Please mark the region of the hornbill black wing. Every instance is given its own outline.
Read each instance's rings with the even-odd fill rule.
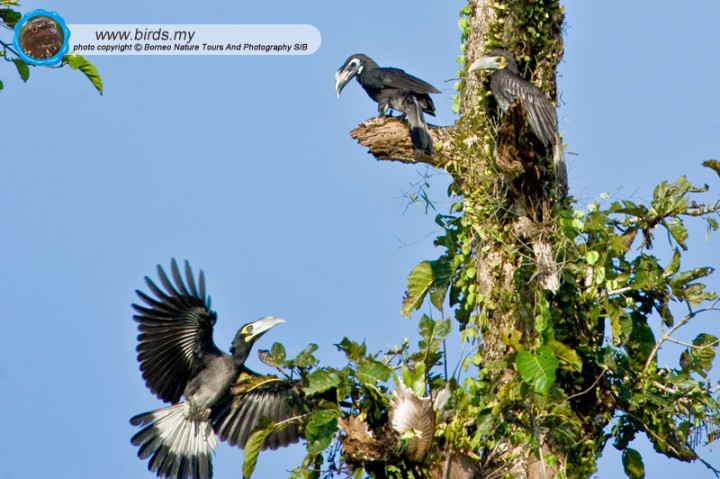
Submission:
[[[505,111],[519,98],[523,99],[523,104],[527,112],[528,122],[534,134],[547,146],[554,143],[558,128],[555,108],[544,93],[535,85],[508,71],[502,70],[496,72],[491,80],[491,89],[501,108]]]
[[[301,411],[298,394],[294,390],[294,382],[270,376],[256,379],[268,379],[242,393],[237,401],[233,395],[228,394],[219,401],[213,408],[211,415],[213,427],[220,439],[233,446],[244,448],[248,439],[263,417],[269,417],[273,422],[278,423],[300,415]],[[262,449],[275,449],[297,442],[301,436],[296,422],[291,421],[282,429],[271,433],[266,439]]]
[[[203,356],[208,353],[221,354],[212,339],[213,327],[216,321],[216,315],[210,308],[210,299],[206,296],[204,274],[200,272],[197,286],[189,263],[185,261],[185,278],[184,280],[174,258],[171,265],[172,281],[159,264],[158,275],[162,287],[158,286],[150,278],[145,277],[146,284],[154,297],[137,290],[137,294],[146,305],[132,304],[137,313],[134,318],[139,324],[139,330],[137,352],[143,377],[148,388],[163,401],[175,403],[179,401],[187,384],[201,363]]]
[[[381,74],[382,81],[384,86],[403,90],[407,90],[411,92],[420,94],[441,93],[440,91],[430,84],[414,76],[407,73],[401,69],[389,67],[383,67],[378,70]]]

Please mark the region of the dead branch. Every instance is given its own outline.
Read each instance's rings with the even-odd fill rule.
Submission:
[[[377,117],[365,121],[351,132],[351,136],[362,145],[367,147],[370,153],[378,160],[396,161],[412,164],[423,163],[435,167],[441,167],[449,161],[448,151],[453,127],[441,127],[428,125],[436,150],[433,155],[427,155],[413,147],[410,138],[407,122],[398,118],[390,117]]]

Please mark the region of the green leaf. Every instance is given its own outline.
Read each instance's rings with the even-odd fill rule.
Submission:
[[[643,290],[647,289],[651,290],[660,287],[665,281],[662,275],[662,271],[656,257],[652,256],[640,255],[633,263],[635,273],[631,283],[632,289]]]
[[[663,275],[668,276],[675,274],[679,270],[680,264],[681,254],[679,249],[676,247],[671,261],[668,265],[663,271]]]
[[[14,10],[7,8],[2,8],[0,11],[0,19],[10,27],[14,28],[15,24],[22,18],[22,15],[18,12]]]
[[[92,83],[101,95],[103,92],[103,82],[97,69],[94,65],[79,54],[71,53],[63,57],[63,62],[69,64],[72,69],[77,70],[79,69]]]
[[[644,465],[641,454],[633,448],[628,448],[623,451],[622,457],[622,461],[626,475],[631,479],[644,479],[645,475]]]
[[[359,363],[356,375],[358,379],[363,385],[375,388],[378,382],[384,382],[388,380],[392,372],[392,371],[389,367],[378,361],[370,359],[367,359]]]
[[[610,320],[613,342],[615,344],[619,344],[621,339],[622,329],[622,320],[624,312],[615,302],[605,301],[605,308],[607,315]]]
[[[280,363],[284,362],[286,358],[286,351],[283,345],[277,342],[272,344],[271,353],[276,360]]]
[[[710,267],[701,267],[691,270],[682,272],[676,274],[671,277],[670,282],[671,286],[675,287],[680,286],[700,278],[708,276],[714,272],[714,268]]]
[[[290,476],[294,479],[320,479],[320,475],[323,458],[321,455],[309,454],[305,456],[301,465],[293,471],[298,471],[296,475]]]
[[[552,339],[547,344],[553,351],[554,355],[561,361],[569,365],[571,369],[577,372],[582,372],[582,361],[577,352],[573,349],[567,346],[558,340]]]
[[[629,354],[631,360],[639,367],[646,363],[656,343],[655,337],[651,327],[647,324],[644,319],[633,323],[631,332],[625,346]]]
[[[712,363],[715,357],[718,344],[718,338],[710,334],[700,333],[693,341],[693,346],[684,351],[681,355],[680,361],[683,371],[688,372],[696,372],[706,379],[709,372],[712,367]]]
[[[425,297],[433,283],[433,275],[431,261],[423,261],[415,267],[408,277],[408,288],[402,305],[401,312],[408,318],[412,311],[420,308]]]
[[[318,349],[318,345],[314,343],[310,343],[306,348],[306,349],[299,353],[295,359],[293,360],[296,366],[300,368],[308,368],[312,367],[316,365],[318,361],[312,353]]]
[[[307,376],[308,385],[302,389],[307,396],[324,392],[339,385],[341,381],[339,374],[335,371],[328,371],[319,369]]]
[[[427,370],[431,369],[441,358],[440,350],[441,341],[450,333],[452,326],[452,322],[451,318],[437,321],[432,320],[429,316],[423,315],[420,320],[419,325],[419,329],[421,336],[419,343],[420,352],[412,357],[417,360],[425,363]]]
[[[441,256],[438,260],[432,261],[431,265],[433,277],[433,284],[430,293],[430,299],[432,303],[437,309],[442,311],[448,289],[451,283],[453,272],[448,256]]]
[[[712,159],[703,162],[702,165],[713,170],[720,176],[720,161]]]
[[[692,308],[699,305],[704,301],[709,300],[711,301],[717,299],[717,294],[710,291],[706,291],[706,285],[699,283],[694,283],[684,287],[683,292],[684,300],[685,298]]]
[[[532,386],[537,393],[546,394],[554,383],[556,370],[559,364],[551,348],[547,346],[542,346],[537,349],[537,354],[533,354],[527,351],[521,350],[516,354],[515,365],[524,382]]]
[[[683,250],[687,250],[686,241],[688,237],[688,233],[685,227],[683,222],[680,218],[676,217],[672,217],[665,221],[664,224],[672,236],[678,244]]]
[[[663,324],[668,327],[674,327],[674,317],[670,309],[667,304],[662,304],[656,308],[662,319]]]
[[[625,450],[630,442],[635,438],[638,431],[642,429],[640,422],[626,414],[621,415],[613,429],[614,443],[614,447],[619,450]]]
[[[254,471],[259,454],[266,439],[276,429],[274,423],[267,417],[263,417],[254,431],[250,436],[244,448],[244,461],[242,470],[244,479],[249,479]]]
[[[672,289],[673,294],[681,301],[687,301],[692,306],[699,304],[706,300],[712,300],[716,298],[716,294],[705,290],[705,285],[700,283],[688,284],[691,282],[703,277],[706,277],[714,272],[714,268],[710,267],[701,267],[689,271],[685,271],[672,275],[669,279],[669,283]]]
[[[22,80],[25,82],[28,80],[30,73],[28,65],[26,63],[19,59],[14,59],[13,61]]]
[[[426,372],[425,363],[419,361],[412,370],[408,368],[402,367],[402,373],[403,383],[412,389],[415,394],[419,397],[425,396],[426,382],[425,374]]]
[[[450,333],[452,326],[451,318],[447,318],[443,320],[434,321],[428,315],[423,315],[419,322],[419,331],[423,340],[427,343],[438,343]]]
[[[585,260],[589,265],[593,265],[598,261],[599,257],[599,253],[595,251],[588,251],[585,256]]]
[[[344,337],[340,343],[335,345],[340,351],[344,352],[348,360],[355,362],[359,362],[366,356],[366,352],[367,348],[364,342],[360,344],[345,337]]]
[[[314,412],[307,425],[305,431],[307,442],[307,450],[309,454],[319,454],[329,446],[332,440],[334,435],[338,430],[337,422],[338,412],[331,410],[322,409]]]
[[[4,85],[2,81],[0,81],[0,92],[4,87]]]
[[[271,351],[263,350],[258,350],[258,355],[261,361],[266,364],[273,367],[279,367],[285,363],[286,355],[285,347],[281,344],[276,342],[272,346]]]

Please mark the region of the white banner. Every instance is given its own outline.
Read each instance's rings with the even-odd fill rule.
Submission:
[[[119,24],[91,25],[87,24],[67,25],[70,32],[70,51],[86,56],[99,55],[310,55],[319,49],[321,42],[320,32],[314,26],[305,24],[194,24],[185,25],[145,24],[141,25]]]

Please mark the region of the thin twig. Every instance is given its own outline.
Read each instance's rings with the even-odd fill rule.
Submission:
[[[690,348],[699,350],[706,349],[714,349],[717,345],[717,343],[702,345],[697,345],[681,341],[674,338],[667,337],[667,341],[683,346]]]
[[[0,41],[0,45],[2,45],[5,49],[10,51],[14,54],[19,57],[20,56],[16,50],[9,44],[1,40]],[[6,56],[6,60],[11,61],[7,58]]]
[[[654,358],[657,354],[663,343],[669,339],[677,330],[686,324],[697,315],[710,311],[717,311],[718,300],[712,306],[694,311],[690,311],[690,313],[684,317],[675,325],[666,332],[664,332],[659,340],[655,345],[650,353],[643,369],[643,371],[647,371]]]
[[[606,367],[603,370],[593,383],[586,389],[582,391],[567,397],[565,401],[566,402],[567,402],[576,397],[578,397],[588,393],[589,392],[597,385],[603,376],[608,370]]]

